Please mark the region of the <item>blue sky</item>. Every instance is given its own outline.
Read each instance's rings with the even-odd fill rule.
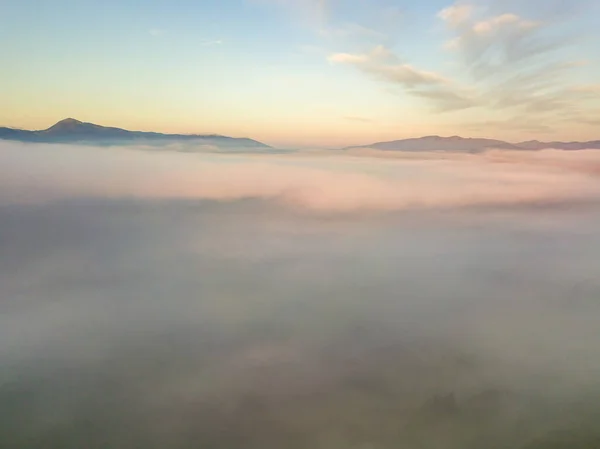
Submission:
[[[313,147],[364,143],[430,134],[493,137],[511,140],[600,139],[600,45],[598,1],[578,0],[567,2],[556,0],[477,0],[466,2],[423,0],[418,2],[383,0],[173,0],[169,1],[7,0],[0,2],[0,56],[4,64],[0,76],[0,125],[39,129],[66,117],[127,128],[173,132],[210,132],[256,138],[275,145]]]

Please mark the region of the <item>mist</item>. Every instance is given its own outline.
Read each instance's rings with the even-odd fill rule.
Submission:
[[[489,151],[482,154],[442,153],[393,153],[374,150],[229,153],[224,149],[207,148],[161,151],[146,148],[0,143],[0,448],[351,448],[528,449],[597,447],[600,443],[597,421],[600,414],[600,240],[596,237],[600,216],[600,151]]]

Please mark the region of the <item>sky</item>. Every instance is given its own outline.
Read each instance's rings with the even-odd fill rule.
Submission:
[[[41,130],[66,117],[129,129],[181,133],[216,133],[238,137],[250,137],[278,147],[334,147],[429,135],[457,135],[511,140],[594,140],[600,138],[600,26],[600,4],[592,0],[529,0],[477,0],[456,3],[446,0],[202,0],[104,0],[0,0],[0,126]]]

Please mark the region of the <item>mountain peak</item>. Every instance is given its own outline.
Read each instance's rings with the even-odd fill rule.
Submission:
[[[131,131],[119,128],[102,126],[82,121],[70,117],[61,120],[45,130],[31,131],[13,129],[0,127],[0,139],[16,140],[30,142],[61,143],[88,143],[106,145],[127,144],[133,142],[155,143],[159,146],[169,142],[182,141],[197,144],[225,145],[233,147],[256,148],[270,148],[269,146],[257,141],[246,138],[238,138],[216,135],[174,134],[167,134],[155,132]]]
[[[66,130],[70,129],[75,128],[84,124],[84,123],[80,121],[73,118],[66,118],[58,122],[49,128],[47,129],[50,130]]]
[[[84,123],[80,121],[73,118],[66,118],[56,123],[59,124],[81,124]]]

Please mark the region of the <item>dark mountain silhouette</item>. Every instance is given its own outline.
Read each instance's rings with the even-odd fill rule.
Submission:
[[[34,131],[0,127],[0,139],[13,140],[28,142],[59,143],[80,143],[105,145],[128,144],[160,144],[178,142],[186,142],[230,146],[234,147],[269,148],[269,146],[257,141],[246,138],[236,138],[218,135],[178,134],[166,134],[153,132],[131,131],[119,128],[102,126],[73,119],[67,118],[44,130]]]
[[[532,141],[517,143],[511,143],[499,140],[479,138],[465,138],[457,136],[448,137],[432,136],[414,138],[384,142],[380,142],[368,145],[348,147],[344,149],[363,148],[370,148],[388,151],[446,151],[479,152],[489,149],[534,150],[538,150],[551,148],[567,150],[600,149],[600,141],[578,142],[548,142]]]
[[[186,142],[231,147],[261,149],[270,149],[269,145],[247,138],[236,138],[213,134],[169,134],[153,132],[132,131],[114,127],[107,127],[81,121],[71,118],[67,118],[44,130],[34,131],[0,127],[0,139],[28,142],[53,143],[78,143],[100,145],[112,145],[135,144],[158,145],[180,142]],[[343,149],[352,149],[369,148],[388,151],[441,151],[477,153],[488,149],[537,150],[552,148],[566,150],[600,149],[600,140],[584,142],[543,142],[535,140],[517,143],[512,143],[494,139],[453,137],[427,136],[423,137],[373,143],[369,145],[351,146]]]

